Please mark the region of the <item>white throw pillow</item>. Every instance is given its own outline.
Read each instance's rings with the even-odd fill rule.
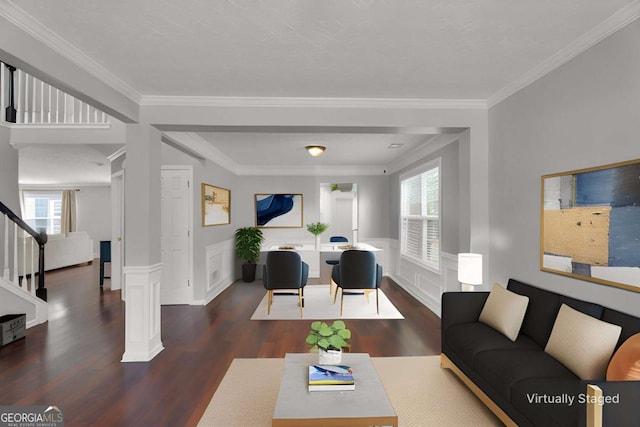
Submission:
[[[620,326],[605,322],[578,311],[562,303],[550,336],[545,351],[564,365],[583,380],[601,380],[605,379],[608,363],[614,351],[622,329]]]
[[[529,300],[527,296],[517,294],[506,289],[495,282],[479,317],[479,321],[484,323],[500,332],[512,341],[517,339],[527,308]]]

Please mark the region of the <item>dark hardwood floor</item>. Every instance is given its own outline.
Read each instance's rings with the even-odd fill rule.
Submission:
[[[284,357],[286,352],[307,352],[308,348],[304,341],[311,321],[250,321],[250,317],[265,292],[260,281],[252,283],[236,282],[206,306],[162,306],[162,339],[165,349],[149,363],[120,363],[124,348],[124,304],[120,299],[120,291],[110,291],[108,279],[101,294],[98,284],[98,262],[89,265],[55,271],[46,274],[50,315],[48,323],[28,329],[26,338],[0,348],[0,405],[56,405],[63,408],[66,426],[192,426],[197,424],[233,358]],[[385,277],[382,289],[404,316],[405,320],[349,320],[348,325],[353,332],[352,351],[368,353],[372,356],[402,356],[435,355],[440,353],[440,319],[392,281]]]

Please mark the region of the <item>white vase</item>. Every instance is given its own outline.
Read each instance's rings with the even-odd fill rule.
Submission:
[[[320,250],[321,241],[320,239],[320,235],[316,235],[315,238],[315,248],[316,250]]]
[[[319,359],[318,363],[322,365],[333,365],[340,364],[342,355],[342,350],[327,350],[319,349],[318,352]]]

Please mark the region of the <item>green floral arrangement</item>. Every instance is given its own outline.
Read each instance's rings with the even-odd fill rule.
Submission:
[[[306,339],[306,343],[312,346],[310,350],[311,352],[315,352],[319,349],[328,350],[340,350],[344,347],[348,346],[348,340],[351,339],[351,331],[346,326],[344,321],[340,320],[336,320],[330,325],[324,322],[318,321],[312,322],[310,332]]]
[[[329,224],[324,223],[320,222],[316,222],[316,223],[307,224],[307,229],[308,231],[316,236],[320,235],[322,233],[328,229],[329,225]]]

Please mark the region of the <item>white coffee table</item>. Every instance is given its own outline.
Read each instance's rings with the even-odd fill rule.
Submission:
[[[368,354],[360,353],[344,353],[341,364],[348,365],[353,368],[356,386],[354,391],[308,391],[308,365],[317,364],[318,355],[309,353],[297,354],[286,353],[283,374],[277,401],[272,420],[272,427],[307,427],[322,426],[341,427],[398,426],[398,418],[389,400]]]

